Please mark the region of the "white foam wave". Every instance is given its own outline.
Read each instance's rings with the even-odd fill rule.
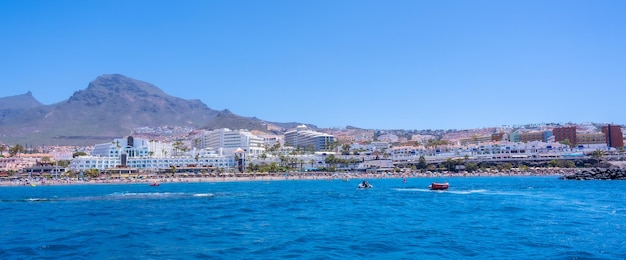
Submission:
[[[198,194],[193,194],[194,197],[210,197],[215,195],[211,193],[200,193]]]
[[[485,193],[488,191],[483,189],[479,189],[477,190],[448,190],[447,192],[455,194],[468,194],[481,193]]]
[[[399,188],[395,190],[400,191],[407,192],[405,191],[415,192],[413,191],[422,192],[433,192],[433,190],[421,188]]]
[[[406,191],[427,192],[438,192],[443,193],[462,194],[466,194],[483,193],[487,193],[488,191],[484,189],[464,190],[456,190],[452,189],[444,190],[433,190],[422,188],[398,188],[397,191]]]
[[[25,201],[32,202],[38,202],[47,201],[51,201],[50,199],[46,198],[27,198],[29,199],[25,199]]]
[[[164,197],[179,196],[184,195],[184,193],[180,193],[160,192],[145,192],[147,193],[139,192],[117,192],[109,195],[109,196],[116,197]]]

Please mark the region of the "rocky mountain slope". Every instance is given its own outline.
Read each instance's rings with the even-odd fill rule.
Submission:
[[[187,100],[171,96],[152,84],[116,74],[98,76],[86,89],[75,92],[69,99],[50,105],[44,105],[35,99],[30,92],[22,95],[0,98],[0,143],[12,144],[16,143],[36,145],[92,145],[128,135],[137,127],[186,126],[197,128],[219,128],[224,127],[234,129],[267,130],[269,124],[288,128],[298,123],[269,123],[259,119],[240,116],[226,110],[221,111],[213,110],[199,100]]]

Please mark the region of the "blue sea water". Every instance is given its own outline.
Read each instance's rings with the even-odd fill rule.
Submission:
[[[626,259],[626,181],[566,181],[551,177],[474,177],[469,178],[447,178],[451,188],[447,191],[431,191],[427,189],[429,183],[438,179],[421,178],[415,179],[369,179],[375,188],[364,190],[355,189],[359,181],[327,180],[213,183],[166,183],[156,187],[140,184],[18,187],[0,187],[0,259],[326,259],[561,259]]]

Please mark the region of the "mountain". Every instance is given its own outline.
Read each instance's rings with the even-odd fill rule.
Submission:
[[[187,100],[171,96],[152,84],[116,74],[101,75],[91,82],[86,89],[75,92],[69,99],[50,105],[43,105],[33,97],[31,93],[12,97],[0,98],[0,143],[14,144],[15,143],[37,145],[93,145],[129,135],[137,127],[186,126],[196,128],[222,128],[258,130],[266,131],[270,125],[288,128],[298,123],[270,123],[259,119],[240,116],[226,110],[221,111],[213,110],[199,100]]]
[[[29,109],[39,107],[44,105],[38,101],[33,97],[31,92],[29,90],[26,94],[0,98],[0,122],[5,118]]]

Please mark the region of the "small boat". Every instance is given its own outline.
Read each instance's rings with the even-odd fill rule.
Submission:
[[[152,182],[154,183],[150,183],[149,186],[157,186],[161,185],[157,182]]]
[[[439,183],[433,182],[429,187],[430,190],[447,190],[449,187],[449,183],[445,182],[446,183]]]
[[[373,188],[373,185],[370,184],[366,181],[364,181],[358,184],[358,189],[366,189]]]

